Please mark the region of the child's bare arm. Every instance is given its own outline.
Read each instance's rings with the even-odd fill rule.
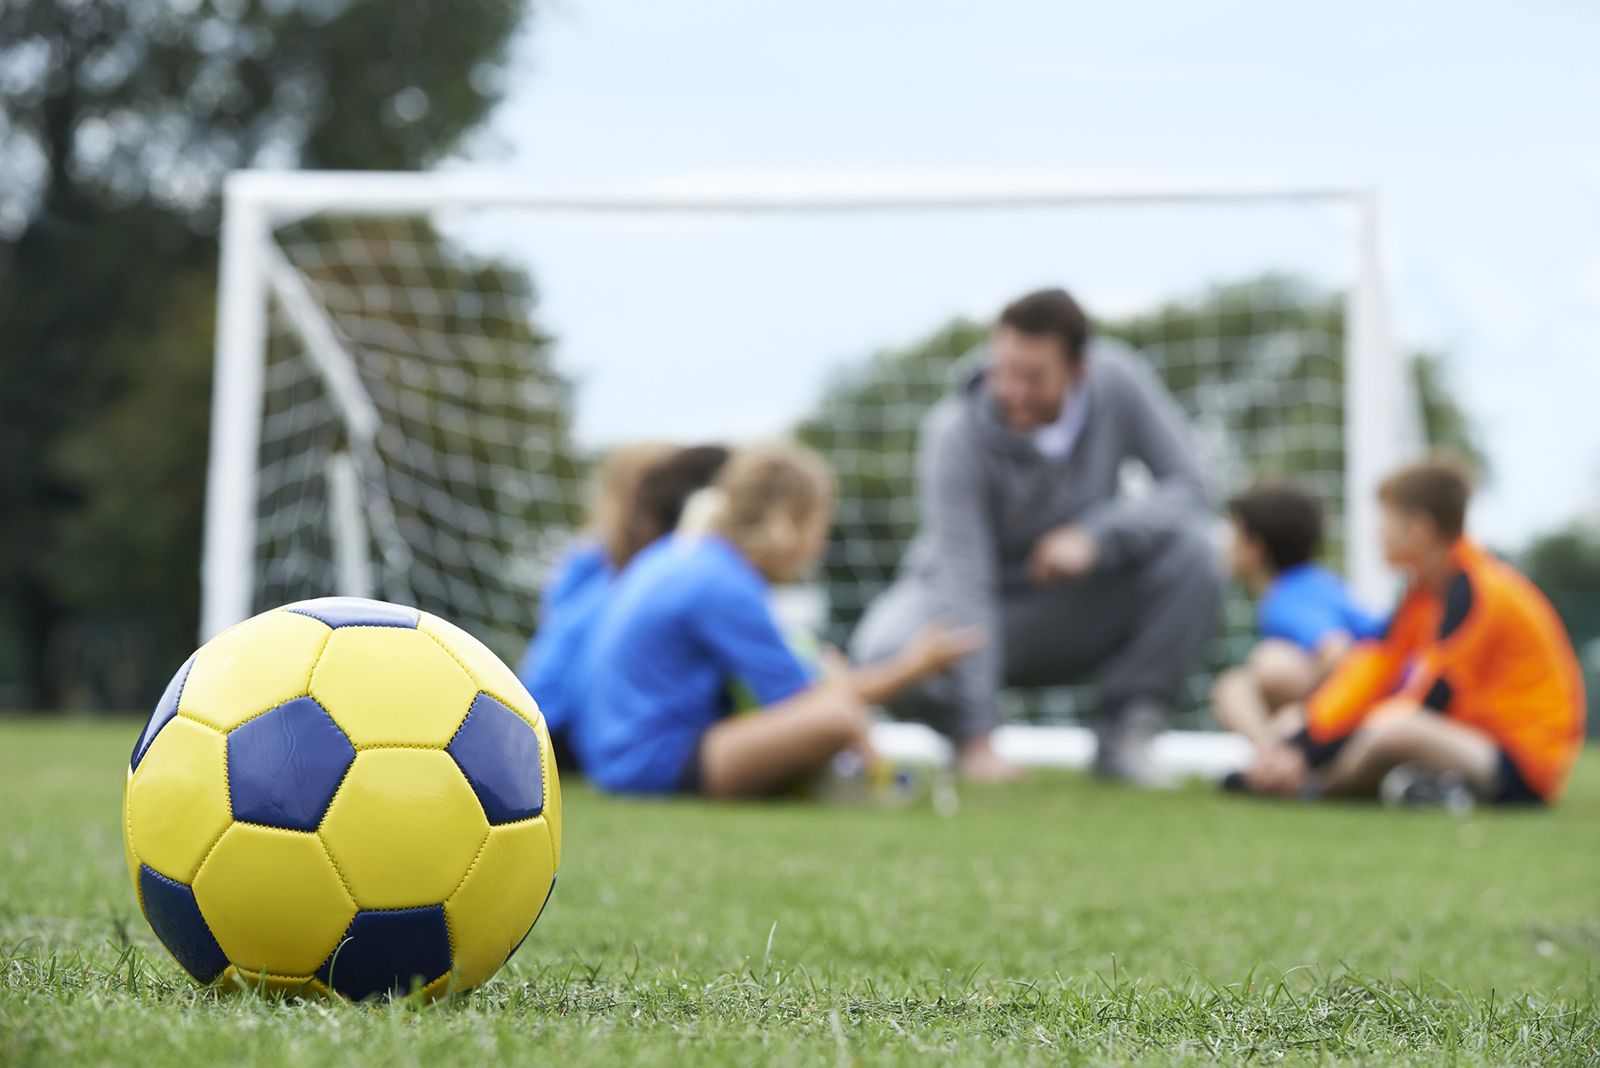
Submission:
[[[1353,637],[1347,631],[1336,631],[1325,636],[1318,644],[1314,654],[1315,680],[1318,685],[1328,677],[1354,645]]]
[[[944,671],[985,644],[987,635],[978,627],[953,628],[941,620],[937,620],[922,631],[899,653],[881,662],[852,670],[845,681],[862,700],[870,704],[881,703],[923,678]]]

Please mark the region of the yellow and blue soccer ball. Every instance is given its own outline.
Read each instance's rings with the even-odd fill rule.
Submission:
[[[496,973],[531,930],[553,889],[562,844],[559,784],[545,726],[535,703],[507,666],[466,631],[414,608],[357,598],[323,598],[265,612],[222,633],[195,653],[171,681],[132,751],[124,798],[124,846],[141,909],[160,941],[196,981],[360,998],[419,989],[429,996],[473,988]]]

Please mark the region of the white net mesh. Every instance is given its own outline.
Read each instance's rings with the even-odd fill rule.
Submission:
[[[316,305],[309,316],[279,295],[275,300],[262,437],[256,591],[257,608],[331,591],[368,592],[461,620],[505,656],[527,641],[530,603],[543,572],[577,521],[583,471],[569,441],[571,392],[550,364],[549,342],[532,327],[533,298],[526,275],[452,253],[425,219],[316,220],[279,231],[282,249]],[[344,360],[353,372],[357,389],[376,415],[374,434],[354,434],[329,381],[328,362]],[[358,475],[357,527],[341,528],[329,461],[348,456]],[[353,590],[336,565],[339,538],[355,538],[374,564],[370,590]],[[334,354],[313,355],[314,340],[323,326],[337,343]]]
[[[513,212],[394,218],[313,215],[276,230],[276,247],[314,312],[275,289],[262,440],[255,591],[256,607],[357,587],[454,618],[512,660],[532,633],[541,576],[580,521],[586,471],[599,450],[627,438],[740,439],[796,433],[829,456],[842,480],[837,529],[821,575],[830,637],[841,639],[891,577],[915,527],[914,449],[917,423],[985,333],[963,310],[992,307],[1089,253],[1106,283],[1098,290],[1075,285],[1104,332],[1128,340],[1148,358],[1191,419],[1197,448],[1220,497],[1265,474],[1297,475],[1325,499],[1337,563],[1346,467],[1343,443],[1343,302],[1348,241],[1313,212],[1310,227],[1241,239],[1240,210],[1197,207],[1182,214],[1098,213],[1086,221],[1043,211],[983,220],[965,218],[753,220],[685,215],[618,227],[587,219],[534,220]],[[1085,695],[1072,688],[1015,697],[1013,716],[1053,721],[1075,715]],[[1212,663],[1238,653],[1249,632],[1249,606],[1233,597]],[[371,412],[373,432],[352,428],[351,382]],[[354,470],[355,501],[341,509],[339,467]],[[370,564],[370,578],[352,577],[351,550]],[[923,342],[882,349],[884,339],[921,337]],[[932,265],[930,248],[959,252]]]

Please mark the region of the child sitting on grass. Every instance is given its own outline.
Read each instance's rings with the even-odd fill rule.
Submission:
[[[621,445],[608,453],[600,463],[593,482],[585,529],[563,553],[551,568],[544,582],[538,610],[538,619],[542,628],[570,600],[594,584],[607,582],[615,573],[614,554],[627,521],[627,510],[642,477],[650,467],[673,454],[677,447],[665,442],[650,441]]]
[[[1256,595],[1258,640],[1242,664],[1219,675],[1213,687],[1213,711],[1220,723],[1260,747],[1282,738],[1283,731],[1274,729],[1274,715],[1306,699],[1356,641],[1379,637],[1383,622],[1359,604],[1339,577],[1315,562],[1323,537],[1323,512],[1316,499],[1298,486],[1282,482],[1261,484],[1228,502],[1232,533],[1230,564],[1233,577]]]
[[[524,657],[517,674],[541,707],[558,764],[565,770],[576,768],[569,739],[582,706],[585,682],[583,672],[589,638],[619,574],[645,547],[675,530],[687,499],[710,482],[728,457],[728,449],[713,444],[680,448],[652,444],[622,447],[607,460],[600,477],[601,492],[596,508],[597,544],[570,552],[549,583],[540,626]]]
[[[769,604],[769,584],[793,581],[811,569],[823,553],[832,519],[834,492],[833,476],[821,457],[796,445],[769,445],[740,450],[724,467],[711,494],[706,534],[665,539],[646,550],[626,569],[602,612],[589,651],[587,697],[573,740],[584,770],[600,787],[623,793],[700,793],[715,797],[766,796],[824,769],[839,752],[852,748],[868,753],[869,708],[916,681],[947,668],[982,644],[982,635],[933,624],[901,654],[873,667],[851,670],[839,660],[816,680],[782,636]],[[749,696],[758,709],[748,715],[731,715],[735,691]]]
[[[1395,472],[1380,487],[1382,543],[1389,562],[1407,573],[1410,583],[1383,638],[1355,648],[1304,705],[1304,727],[1288,740],[1262,749],[1244,776],[1252,790],[1288,796],[1373,796],[1391,773],[1434,798],[1458,787],[1489,803],[1551,804],[1561,797],[1583,737],[1585,706],[1580,668],[1565,629],[1547,600],[1526,578],[1463,535],[1470,484],[1459,465],[1437,458]]]

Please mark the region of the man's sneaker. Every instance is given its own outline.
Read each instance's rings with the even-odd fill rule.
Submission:
[[[1390,770],[1380,783],[1379,795],[1385,806],[1413,808],[1440,808],[1457,815],[1463,815],[1472,811],[1476,804],[1476,795],[1460,774],[1453,772],[1435,772],[1415,764],[1402,764]]]
[[[1166,789],[1173,785],[1171,778],[1156,766],[1152,757],[1152,746],[1155,738],[1164,728],[1167,718],[1165,709],[1151,702],[1131,703],[1103,716],[1095,723],[1096,749],[1093,765],[1094,772],[1101,777],[1145,789]]]
[[[958,778],[968,783],[1015,783],[1025,778],[1025,769],[1019,764],[1003,756],[991,748],[985,747],[976,751],[964,751],[958,755],[954,769]]]
[[[1220,792],[1250,796],[1257,796],[1257,792],[1248,784],[1242,771],[1235,770],[1227,773],[1217,782]]]

